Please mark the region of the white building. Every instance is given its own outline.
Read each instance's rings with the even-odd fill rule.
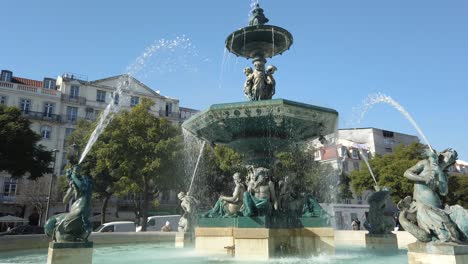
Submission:
[[[148,98],[155,103],[152,109],[154,115],[167,118],[174,123],[180,123],[199,111],[187,108],[179,108],[179,100],[162,95],[132,77],[125,75],[116,76],[92,81],[88,81],[83,77],[73,74],[64,74],[56,78],[45,78],[41,81],[14,76],[12,72],[7,70],[2,70],[0,76],[0,104],[19,107],[25,117],[32,121],[31,128],[43,137],[40,143],[50,150],[57,149],[54,175],[60,175],[67,161],[65,157],[66,152],[65,139],[75,128],[78,119],[96,120],[109,103],[117,104],[125,109],[129,109],[139,103],[144,98]],[[15,213],[26,210],[25,216],[28,217],[32,209],[16,203],[17,198],[28,191],[21,188],[23,180],[13,180],[3,171],[0,175],[0,214]],[[115,91],[118,86],[124,87],[120,97]],[[49,215],[61,210],[62,208],[54,207]],[[176,199],[175,194],[171,194],[171,201]],[[50,179],[51,175],[45,175],[44,178]]]
[[[408,145],[414,142],[419,142],[418,137],[401,133],[374,128],[357,128],[355,129],[339,129],[336,139],[334,135],[328,137],[324,146],[319,140],[314,140],[311,145],[315,150],[315,159],[325,163],[330,164],[338,175],[360,169],[361,163],[363,156],[369,159],[376,154],[383,155],[392,153],[395,147],[399,145]],[[351,225],[352,219],[357,218],[364,224],[365,219],[365,215],[368,210],[367,198],[372,192],[368,191],[360,195],[355,194],[352,189],[353,194],[353,198],[341,201],[337,204],[333,204],[329,206],[329,213],[334,216],[334,224],[337,229],[351,229]]]

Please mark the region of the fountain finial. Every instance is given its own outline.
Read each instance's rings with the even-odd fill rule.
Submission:
[[[260,9],[260,5],[257,3],[255,8],[252,11],[252,17],[250,21],[249,22],[249,26],[254,26],[267,24],[266,23],[270,20],[264,16],[264,11],[261,7]]]

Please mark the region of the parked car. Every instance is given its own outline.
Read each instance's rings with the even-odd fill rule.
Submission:
[[[8,231],[0,233],[0,237],[2,235],[19,235],[38,234],[44,234],[44,228],[39,226],[23,225],[22,226],[18,226],[13,228]]]
[[[106,223],[98,227],[93,231],[96,233],[115,232],[135,232],[136,230],[136,225],[134,222],[128,221],[115,221],[117,222],[112,222]]]
[[[147,231],[161,231],[161,228],[165,225],[167,221],[169,221],[172,231],[177,231],[178,229],[178,223],[181,217],[181,215],[166,215],[162,216],[154,216],[148,217],[147,224]],[[141,226],[137,226],[137,232],[141,232]]]

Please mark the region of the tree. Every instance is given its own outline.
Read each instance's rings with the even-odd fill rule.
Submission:
[[[220,195],[231,195],[234,187],[232,177],[231,177],[235,172],[239,172],[244,176],[246,172],[246,168],[242,164],[242,156],[226,145],[221,145],[211,146],[207,144],[203,152],[202,157],[196,177],[193,184],[191,194],[199,199],[203,207],[211,207],[216,202]],[[192,171],[187,173],[191,175]]]
[[[447,196],[443,197],[445,203],[451,205],[458,204],[465,208],[468,208],[468,175],[464,174],[454,174],[449,176],[448,182],[449,184],[449,192]]]
[[[336,184],[339,180],[333,168],[328,164],[315,161],[314,150],[308,149],[304,149],[299,145],[297,146],[291,146],[284,151],[276,154],[276,158],[277,160],[273,168],[275,176],[279,180],[286,175],[290,173],[295,173],[297,182],[300,183],[297,192],[304,192],[312,194],[319,202],[332,202],[344,195],[348,195],[344,191],[346,188]],[[342,188],[343,192],[338,192]]]
[[[52,161],[52,152],[46,150],[42,145],[37,144],[41,138],[40,136],[30,129],[30,121],[21,116],[21,111],[15,107],[6,107],[0,104],[0,171],[6,171],[14,178],[19,178],[28,175],[28,179],[33,180],[39,178],[48,173],[52,173],[52,169],[50,165]]]
[[[25,206],[31,206],[35,209],[39,216],[38,222],[39,226],[42,226],[42,220],[47,204],[48,194],[49,182],[47,178],[41,178],[34,180],[24,180],[22,185],[24,190],[18,193],[16,197],[16,203],[21,204]]]
[[[412,195],[413,187],[413,182],[411,182],[403,176],[405,171],[416,164],[419,161],[425,158],[424,154],[425,146],[419,143],[413,143],[407,146],[401,145],[394,148],[394,152],[383,156],[377,155],[368,161],[380,187],[391,187],[391,195],[394,202],[397,202],[407,196]],[[361,170],[352,171],[350,175],[352,188],[359,194],[366,190],[373,190],[375,184],[369,171],[366,164],[361,162]]]
[[[120,179],[120,175],[117,169],[117,162],[112,151],[113,145],[109,142],[116,125],[115,122],[111,122],[106,129],[100,136],[98,141],[96,141],[91,150],[81,164],[82,173],[88,175],[93,178],[93,197],[102,201],[101,210],[101,224],[106,223],[106,215],[108,202],[115,192],[115,185]],[[67,139],[67,144],[76,144],[80,149],[84,149],[88,141],[91,134],[97,124],[84,120],[80,120],[77,124],[76,129],[72,132]]]
[[[178,188],[182,185],[182,166],[180,166],[181,158],[181,136],[180,129],[172,124],[166,119],[156,117],[150,113],[150,109],[154,103],[149,100],[143,100],[140,104],[136,106],[129,112],[124,111],[113,120],[111,128],[108,128],[109,135],[107,147],[101,149],[99,154],[109,158],[109,162],[105,165],[111,169],[110,173],[117,173],[130,184],[124,185],[130,188],[130,191],[137,191],[141,196],[141,201],[142,231],[146,231],[146,226],[150,201],[157,197],[159,192]]]

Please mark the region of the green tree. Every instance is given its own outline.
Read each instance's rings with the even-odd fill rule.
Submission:
[[[293,172],[296,176],[296,181],[301,184],[297,186],[299,192],[305,192],[310,193],[320,202],[332,202],[340,198],[345,197],[349,194],[345,191],[350,189],[346,183],[347,182],[340,183],[340,178],[329,164],[315,161],[315,150],[309,149],[304,149],[300,146],[290,146],[290,148],[282,152],[276,154],[276,161],[273,169],[275,177],[279,180],[286,175]]]
[[[403,176],[405,171],[416,164],[419,161],[425,158],[424,154],[425,146],[419,143],[413,143],[407,146],[401,145],[394,148],[394,152],[383,156],[377,155],[368,161],[377,181],[378,185],[382,187],[390,187],[392,191],[391,195],[394,202],[397,202],[407,196],[412,194],[414,184]],[[360,170],[352,171],[350,175],[352,188],[359,194],[366,190],[373,190],[375,184],[369,171],[366,164],[362,161]]]
[[[231,195],[234,187],[232,177],[231,177],[235,172],[239,172],[244,176],[246,172],[246,168],[242,164],[242,156],[228,146],[222,145],[211,146],[207,144],[204,149],[198,171],[192,187],[192,194],[198,198],[202,204],[202,207],[209,207],[213,205],[219,197],[221,195]]]
[[[159,192],[178,188],[181,186],[182,166],[180,166],[181,156],[181,136],[180,129],[172,124],[166,119],[157,117],[150,113],[150,109],[154,103],[149,100],[143,100],[140,104],[136,106],[129,112],[125,111],[115,118],[109,131],[109,136],[108,147],[101,151],[106,155],[113,158],[111,164],[107,164],[107,168],[111,168],[130,184],[126,184],[130,191],[137,191],[141,196],[141,205],[142,231],[146,231],[146,224],[151,201],[158,196]]]
[[[120,175],[116,169],[116,161],[112,152],[112,145],[110,142],[111,133],[115,126],[115,122],[111,122],[106,129],[100,136],[98,141],[96,141],[91,150],[81,164],[82,173],[88,175],[93,178],[93,198],[101,201],[101,222],[102,224],[106,222],[106,217],[108,202],[116,190],[115,189],[116,184],[120,179]],[[97,124],[84,120],[79,120],[75,130],[68,137],[66,142],[69,144],[75,144],[79,146],[79,149],[84,149],[96,125]]]
[[[448,180],[449,186],[449,192],[447,196],[443,198],[445,203],[451,205],[458,204],[465,208],[468,208],[468,175],[464,174],[453,174],[455,175],[450,175]]]
[[[38,144],[41,138],[40,136],[30,129],[30,121],[21,116],[21,111],[15,107],[6,107],[0,104],[0,171],[7,171],[12,177],[17,178],[27,175],[29,180],[34,180],[41,177],[45,174],[52,173],[52,169],[50,165],[52,161],[52,152],[45,149],[42,145]]]

